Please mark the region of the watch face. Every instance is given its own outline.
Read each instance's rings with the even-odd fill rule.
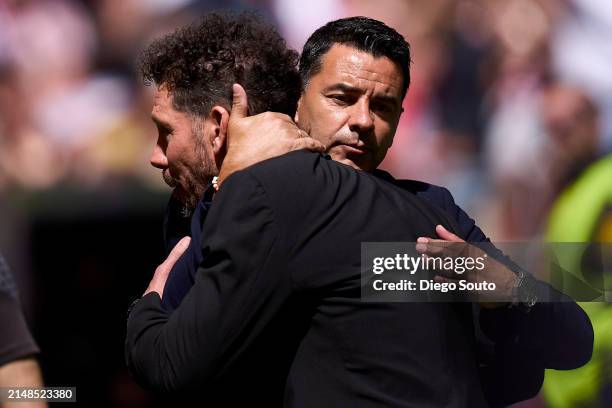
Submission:
[[[522,304],[528,309],[534,306],[538,300],[537,296],[535,292],[535,279],[530,275],[522,271],[519,275],[519,281],[517,285],[517,289],[519,297],[518,301]]]
[[[531,295],[531,297],[527,299],[525,303],[528,308],[530,308],[534,306],[537,302],[537,298],[535,295]]]

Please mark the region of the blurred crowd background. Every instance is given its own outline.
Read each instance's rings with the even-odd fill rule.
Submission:
[[[406,36],[413,50],[412,82],[394,145],[382,166],[396,177],[418,179],[448,187],[459,203],[494,241],[539,240],[548,236],[551,211],[561,195],[598,163],[605,162],[612,145],[612,7],[607,0],[123,0],[0,0],[0,248],[15,273],[26,315],[42,350],[40,360],[47,385],[75,386],[83,406],[149,407],[162,405],[153,396],[139,389],[129,378],[122,361],[125,310],[132,298],[142,293],[162,255],[162,217],[169,190],[162,182],[161,173],[149,165],[148,158],[157,134],[150,118],[153,89],[144,85],[133,70],[138,53],[150,40],[215,9],[256,9],[279,28],[291,47],[300,50],[308,35],[328,21],[345,16],[364,15],[382,20]],[[597,214],[598,239],[612,239],[605,211]],[[607,172],[591,190],[611,190],[612,172]],[[543,397],[521,406],[547,407]],[[593,230],[583,239],[593,239]]]

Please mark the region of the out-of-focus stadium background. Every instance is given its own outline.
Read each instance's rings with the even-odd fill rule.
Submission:
[[[162,261],[162,217],[169,190],[147,160],[157,135],[149,116],[153,93],[134,73],[133,66],[140,49],[152,39],[213,9],[255,9],[278,26],[292,48],[299,50],[310,33],[328,21],[345,16],[364,15],[380,19],[400,31],[411,44],[413,52],[412,80],[398,134],[383,167],[399,178],[419,179],[449,187],[458,202],[495,241],[561,239],[551,233],[551,222],[572,224],[573,220],[549,216],[560,197],[612,150],[612,7],[607,0],[487,0],[91,0],[1,0],[0,5],[0,248],[15,273],[25,311],[42,351],[40,359],[47,385],[77,386],[79,405],[91,407],[151,407],[163,405],[132,382],[124,366],[122,355],[126,308],[134,296],[141,294],[158,263]],[[582,237],[565,237],[568,241],[588,239],[611,240],[607,194],[594,226]],[[612,174],[599,166],[600,179],[587,191],[611,190]],[[554,406],[541,397],[521,407]],[[590,381],[606,380],[596,373]]]

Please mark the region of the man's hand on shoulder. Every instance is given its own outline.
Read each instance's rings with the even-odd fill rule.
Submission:
[[[227,152],[220,170],[219,179],[219,184],[233,173],[264,160],[279,156],[295,150],[307,149],[313,151],[323,152],[325,148],[323,144],[312,138],[304,131],[300,129],[288,115],[274,112],[266,112],[252,116],[248,116],[248,104],[246,92],[241,85],[233,84],[233,95],[232,110],[228,125]]]

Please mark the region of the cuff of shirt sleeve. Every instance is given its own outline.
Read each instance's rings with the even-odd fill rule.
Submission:
[[[482,331],[487,337],[498,345],[504,345],[529,350],[537,350],[543,347],[542,340],[548,337],[543,333],[537,333],[541,330],[547,330],[547,325],[542,323],[548,320],[548,305],[544,303],[536,303],[527,314],[519,308],[511,307],[507,307],[496,309],[481,309],[480,314],[480,322]]]

